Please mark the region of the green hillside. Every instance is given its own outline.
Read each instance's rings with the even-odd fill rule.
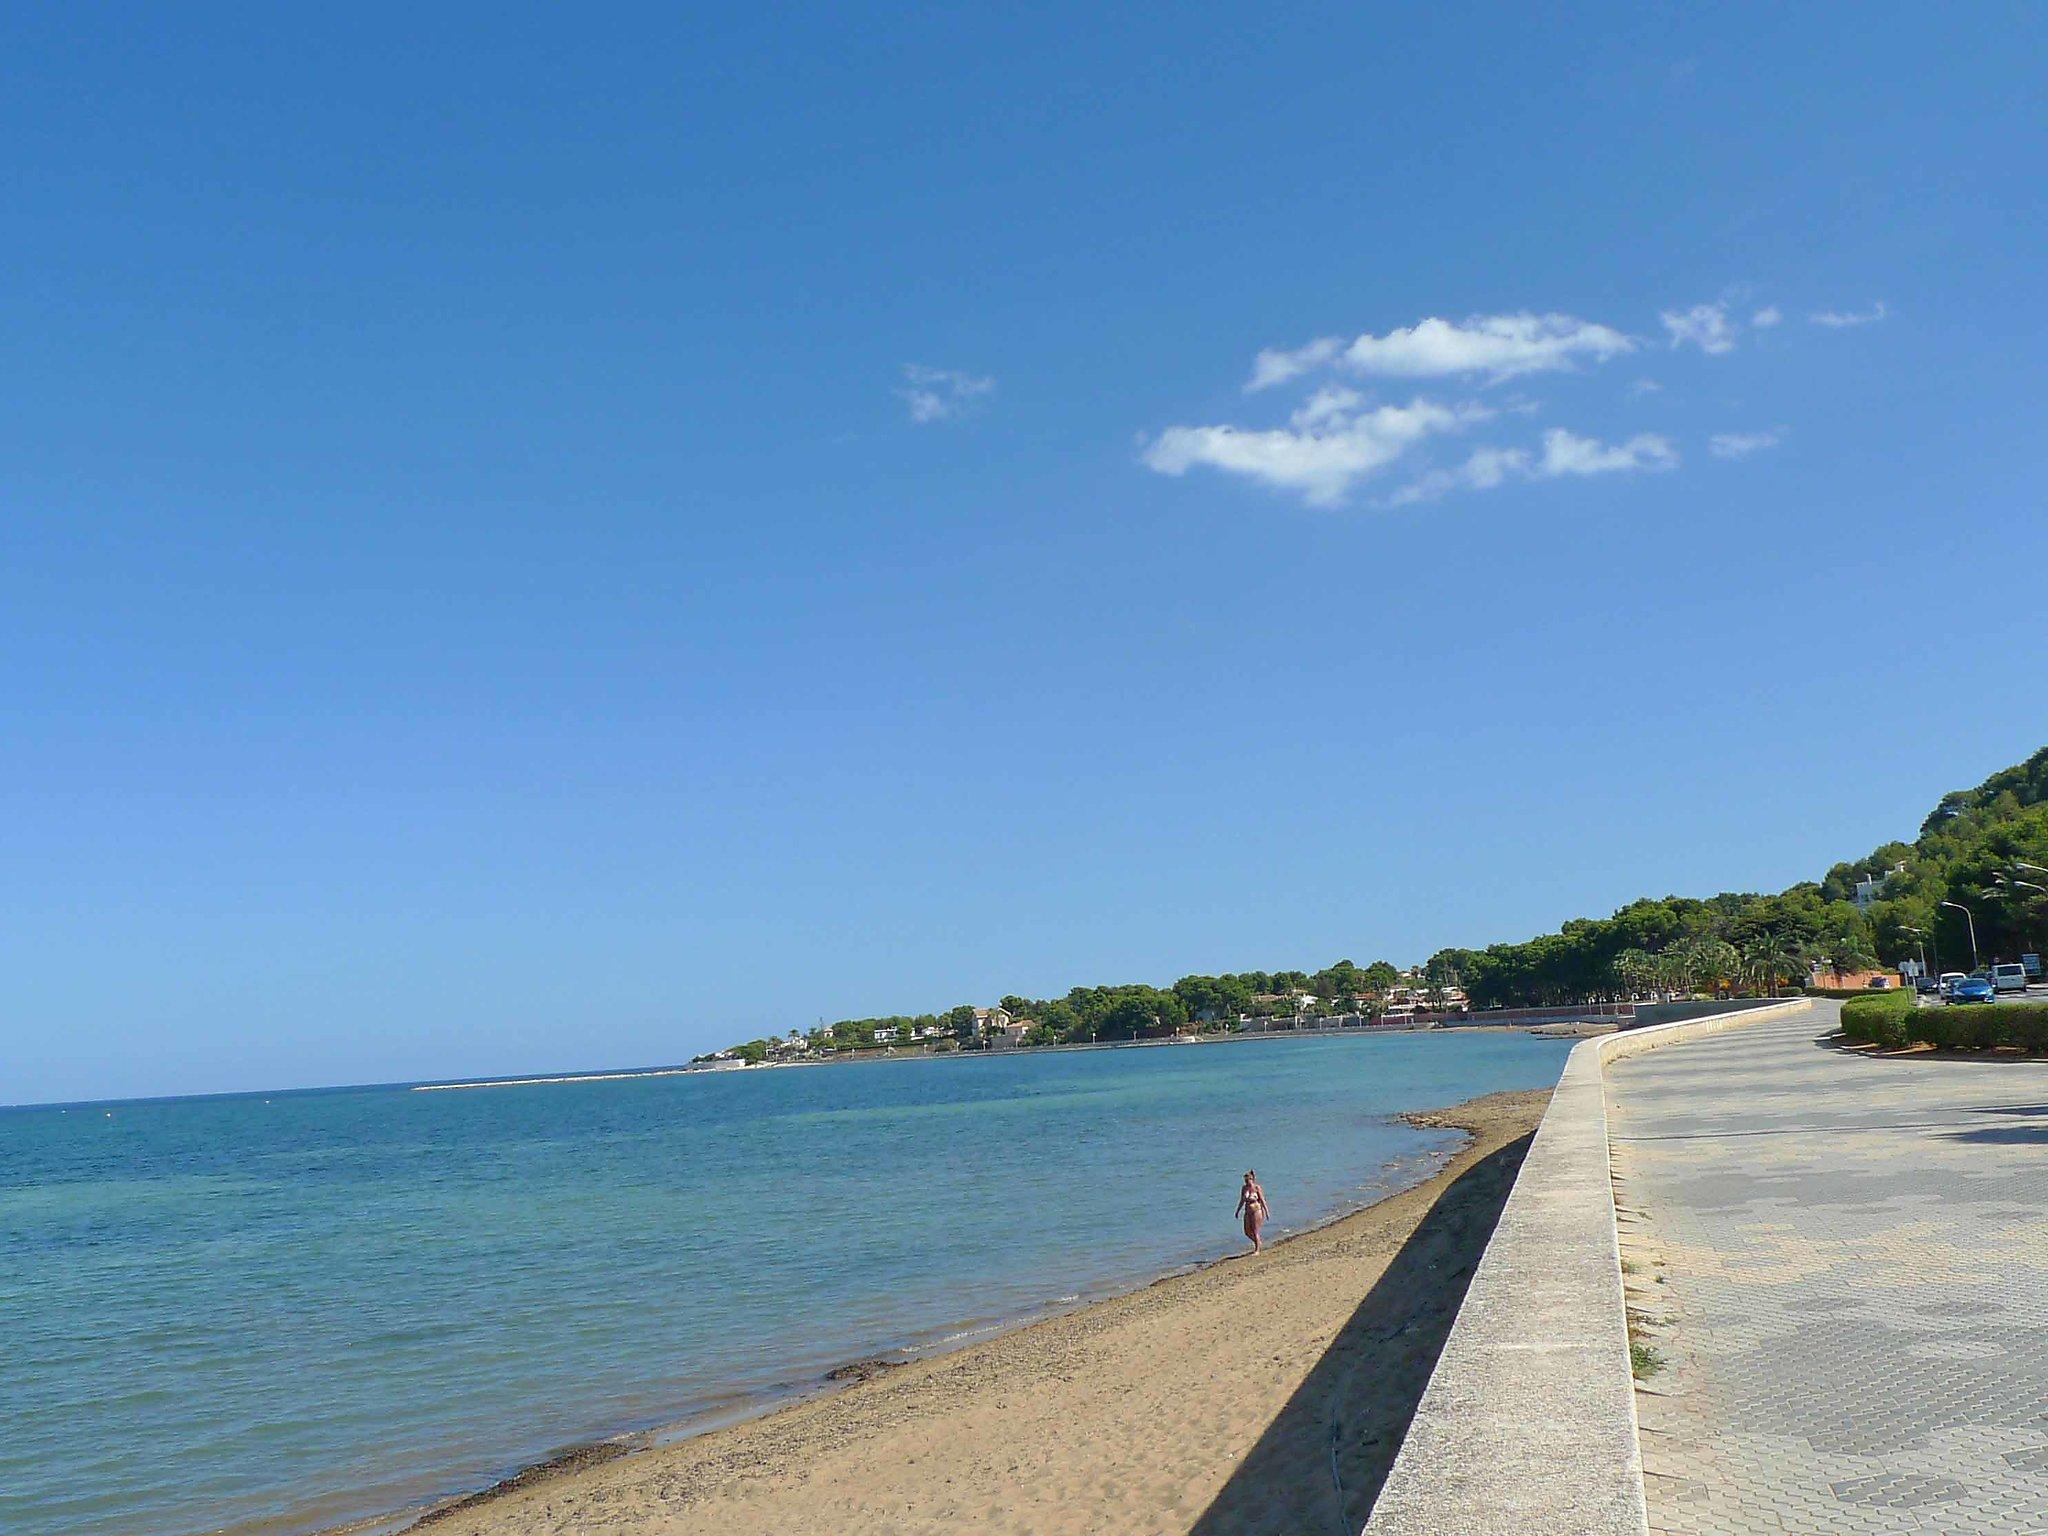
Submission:
[[[1885,844],[1859,863],[1836,864],[1821,883],[1827,898],[1848,898],[1862,874],[1906,867],[1887,878],[1882,895],[1868,910],[1876,950],[1892,963],[1916,955],[1917,929],[1931,936],[1946,968],[1970,968],[1953,964],[1969,956],[1969,918],[1942,901],[1952,901],[1970,909],[1982,960],[2009,959],[2026,950],[2039,952],[2048,940],[2048,789],[2048,747],[2021,763],[1992,775],[1975,788],[1946,794],[1926,819],[1915,842]]]
[[[1974,920],[1978,959],[1985,963],[2042,948],[2048,929],[2048,747],[1994,775],[1975,788],[1946,794],[1923,824],[1916,841],[1887,843],[1862,860],[1837,864],[1822,878],[1774,895],[1724,894],[1705,900],[1673,897],[1635,902],[1606,920],[1584,919],[1525,943],[1442,951],[1430,967],[1458,974],[1477,1005],[1578,1002],[1651,989],[1695,989],[1731,981],[1758,987],[1802,978],[1813,959],[1841,971],[1925,956],[1945,968],[1973,968],[1970,929]],[[1881,878],[1880,896],[1863,912],[1852,901],[1859,881]]]

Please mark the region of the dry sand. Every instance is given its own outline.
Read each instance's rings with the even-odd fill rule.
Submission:
[[[1433,1180],[1255,1257],[1227,1261],[950,1353],[896,1368],[834,1394],[679,1443],[620,1456],[602,1452],[432,1515],[423,1536],[550,1536],[602,1532],[655,1536],[860,1536],[865,1533],[1031,1533],[1036,1536],[1357,1532],[1374,1498],[1545,1103],[1548,1091],[1492,1095],[1419,1119],[1468,1131],[1472,1141]]]

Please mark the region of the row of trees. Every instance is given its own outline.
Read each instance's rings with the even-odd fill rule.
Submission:
[[[1805,982],[1814,964],[1842,974],[1922,956],[1949,968],[2041,950],[2048,941],[2048,747],[1978,786],[1943,797],[1912,843],[1886,843],[1863,861],[1837,864],[1821,879],[1775,894],[1726,893],[1703,900],[1683,897],[1638,900],[1604,919],[1578,919],[1526,942],[1440,950],[1420,969],[1425,998],[1461,987],[1475,1007],[1555,1006],[1742,987],[1762,991]],[[1141,1038],[1250,1015],[1377,1011],[1405,974],[1384,959],[1362,967],[1346,959],[1313,973],[1291,970],[1185,976],[1164,990],[1148,985],[1077,987],[1057,999],[1002,998],[1012,1016],[1035,1021],[1029,1044]],[[964,1005],[942,1013],[840,1021],[814,1034],[842,1047],[869,1046],[882,1026],[910,1039],[936,1029],[941,1039],[964,1040],[973,1034],[974,1009]],[[1859,879],[1884,874],[1881,896],[1863,911],[1853,901]],[[739,1048],[765,1056],[766,1041]]]
[[[1013,994],[1001,998],[1001,1006],[1015,1019],[1031,1022],[1027,1044],[1089,1043],[1170,1035],[1189,1027],[1216,1028],[1235,1018],[1312,1013],[1376,1012],[1404,973],[1384,959],[1362,967],[1343,959],[1316,972],[1281,970],[1185,976],[1164,990],[1147,984],[1077,987],[1058,999],[1035,999]],[[962,1044],[974,1039],[976,1009],[962,1004],[943,1012],[841,1020],[809,1032],[812,1046],[839,1049],[864,1049],[885,1041],[932,1040]],[[730,1048],[741,1060],[766,1060],[774,1044],[762,1038]]]
[[[1461,984],[1475,1007],[1553,1006],[1745,987],[1765,991],[1806,980],[1813,962],[1845,974],[1877,963],[1870,924],[1850,901],[1828,901],[1817,884],[1808,883],[1776,896],[1728,893],[1705,900],[1677,897],[1638,900],[1606,919],[1577,919],[1559,931],[1520,943],[1492,945],[1483,950],[1447,949],[1430,958],[1425,973]]]
[[[1243,1016],[1291,1015],[1300,1012],[1354,1012],[1375,1010],[1403,974],[1385,959],[1362,967],[1346,959],[1317,971],[1283,970],[1185,976],[1165,989],[1142,985],[1075,988],[1059,999],[1032,999],[1018,995],[1004,996],[1002,1006],[1014,1016],[1037,1022],[1030,1043],[1070,1043],[1137,1038],[1176,1033],[1188,1026],[1209,1027]]]
[[[1607,919],[1575,919],[1559,932],[1516,944],[1439,951],[1413,979],[1385,959],[1363,967],[1345,959],[1315,972],[1284,970],[1185,976],[1165,989],[1143,984],[1077,987],[1058,999],[1005,995],[1000,1005],[1016,1019],[1032,1021],[1027,1045],[1127,1040],[1173,1034],[1187,1028],[1217,1028],[1242,1016],[1380,1013],[1394,987],[1414,980],[1424,1001],[1439,1001],[1461,987],[1475,1007],[1552,1006],[1746,985],[1764,990],[1805,979],[1811,959],[1845,972],[1875,963],[1870,925],[1850,902],[1825,900],[1820,887],[1809,883],[1778,896],[1724,895],[1705,901],[1677,897],[1635,902]],[[812,1044],[847,1050],[874,1046],[878,1030],[897,1041],[920,1039],[965,1043],[974,1035],[975,1009],[966,1004],[938,1013],[843,1020],[811,1033]],[[733,1049],[745,1060],[765,1059],[770,1043],[756,1040]]]
[[[1363,967],[1345,959],[1315,972],[1284,970],[1185,976],[1165,989],[1143,984],[1078,987],[1053,1000],[1007,995],[1000,1004],[1016,1019],[1033,1021],[1027,1045],[1127,1040],[1173,1034],[1189,1027],[1216,1028],[1242,1016],[1380,1013],[1392,988],[1413,980],[1425,1001],[1439,1001],[1461,987],[1474,1007],[1553,1006],[1745,985],[1762,990],[1805,980],[1811,959],[1844,973],[1875,963],[1870,926],[1851,902],[1825,900],[1818,885],[1808,884],[1776,896],[1726,894],[1704,901],[1676,897],[1635,902],[1607,919],[1575,919],[1558,932],[1521,943],[1438,951],[1414,979],[1384,959]],[[841,1049],[869,1048],[883,1029],[896,1041],[933,1038],[962,1044],[973,1037],[975,1009],[965,1004],[945,1012],[843,1020],[811,1033],[813,1044]],[[765,1059],[769,1042],[755,1041],[733,1048],[745,1060]]]

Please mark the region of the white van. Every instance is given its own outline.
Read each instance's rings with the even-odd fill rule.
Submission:
[[[1995,991],[1999,993],[2025,993],[2028,978],[2024,966],[2019,963],[1994,964],[1991,971],[1991,979]]]

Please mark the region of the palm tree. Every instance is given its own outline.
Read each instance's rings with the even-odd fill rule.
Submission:
[[[1808,956],[1802,943],[1780,932],[1766,931],[1753,937],[1740,951],[1743,978],[1767,992],[1774,992],[1781,980],[1798,978],[1807,968]]]
[[[1632,1000],[1650,990],[1656,983],[1659,973],[1658,962],[1642,949],[1631,948],[1617,953],[1610,965],[1621,990]]]
[[[1702,937],[1689,940],[1669,953],[1683,989],[1713,991],[1723,983],[1736,979],[1741,972],[1742,960],[1735,947],[1723,939]]]

